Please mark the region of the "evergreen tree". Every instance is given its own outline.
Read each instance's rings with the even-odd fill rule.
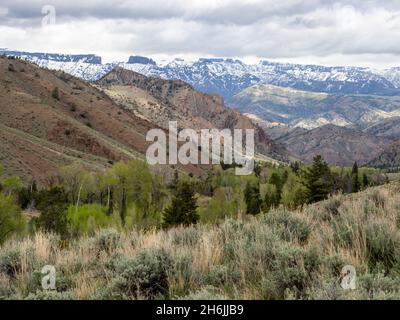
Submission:
[[[364,171],[362,178],[362,184],[364,189],[368,187],[370,183],[369,180],[369,179],[366,173]]]
[[[244,194],[246,204],[247,208],[247,214],[249,214],[256,215],[260,213],[261,205],[262,204],[259,185],[258,183],[252,183],[248,182],[245,189]]]
[[[68,223],[67,212],[66,195],[63,189],[58,187],[54,187],[50,189],[40,192],[37,196],[37,208],[41,213],[39,218],[35,221],[35,225],[49,232],[54,232],[66,237],[68,230]]]
[[[320,201],[327,199],[332,190],[332,175],[329,167],[327,163],[323,160],[322,156],[318,155],[314,159],[312,166],[304,170],[303,175],[304,179],[303,183],[307,189],[307,202],[312,203]]]
[[[352,169],[352,192],[355,193],[359,192],[360,190],[359,173],[358,166],[357,162],[355,162]]]
[[[187,182],[182,182],[178,184],[175,195],[170,206],[165,209],[163,216],[163,226],[167,228],[168,227],[176,226],[180,225],[187,226],[198,223],[199,216],[197,213],[197,208],[198,208],[194,190],[192,185]]]
[[[277,172],[273,172],[269,180],[269,184],[275,185],[276,189],[277,196],[278,198],[280,202],[282,191],[282,189],[284,184],[283,180]]]
[[[291,162],[290,165],[292,172],[296,174],[297,175],[300,169],[300,165],[298,161],[294,161],[296,162]]]

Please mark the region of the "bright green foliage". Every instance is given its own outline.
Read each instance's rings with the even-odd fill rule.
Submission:
[[[327,199],[332,190],[332,175],[330,169],[328,165],[321,156],[316,156],[313,163],[311,167],[306,168],[303,173],[304,180],[304,184],[307,189],[307,202],[312,203],[320,201]]]
[[[280,203],[280,197],[274,184],[265,184],[261,185],[261,195],[263,200],[262,207],[264,212],[268,212],[272,209],[278,207]]]
[[[80,202],[86,197],[91,190],[95,188],[92,174],[89,173],[80,163],[74,163],[70,165],[64,167],[60,170],[62,181],[62,185],[69,199],[74,205],[79,206]]]
[[[115,175],[117,182],[116,190],[118,194],[119,201],[118,204],[120,217],[123,224],[125,224],[126,217],[127,211],[127,198],[128,186],[129,168],[127,164],[123,162],[119,162],[113,166],[113,171]]]
[[[181,182],[178,186],[174,197],[170,206],[164,211],[163,218],[163,226],[168,227],[181,225],[188,226],[197,223],[199,218],[197,211],[198,206],[193,187],[190,183],[186,182]]]
[[[23,230],[25,226],[25,222],[21,216],[19,208],[15,205],[12,197],[6,196],[0,193],[0,244],[10,236],[14,233],[18,232]]]
[[[248,182],[244,191],[244,196],[247,208],[246,212],[248,213],[246,214],[256,215],[260,213],[261,205],[262,203],[260,193],[260,188],[258,183],[254,183]]]
[[[227,217],[235,218],[240,209],[242,200],[239,193],[235,191],[232,187],[219,187],[214,191],[214,195],[210,200],[205,208],[200,208],[201,215],[200,213],[202,223],[203,222],[210,223],[216,223],[221,220]]]
[[[121,220],[125,225],[129,202],[133,203],[135,207],[142,215],[144,219],[150,214],[154,213],[154,208],[160,206],[160,202],[162,201],[163,195],[157,191],[157,180],[153,178],[147,165],[145,162],[137,160],[133,160],[125,163],[121,162],[114,165],[112,169],[116,183],[114,189],[119,200],[118,205]],[[158,203],[154,205],[153,196],[157,199]]]
[[[4,179],[1,184],[2,184],[3,188],[3,192],[9,195],[16,195],[20,189],[21,190],[23,188],[23,184],[20,178],[16,176],[11,176],[9,177]]]
[[[307,199],[307,189],[300,182],[297,176],[293,175],[289,175],[288,179],[282,190],[282,198],[281,203],[287,208],[292,209],[296,209],[302,206],[306,203]]]
[[[104,173],[105,174],[100,175],[98,182],[99,184],[98,186],[100,194],[100,203],[106,206],[107,208],[107,215],[112,215],[114,211],[114,195],[116,187],[118,183],[118,180],[114,173],[112,169],[108,170]]]
[[[143,214],[145,216],[150,212],[152,203],[152,196],[153,186],[152,177],[147,164],[145,162],[138,160],[133,160],[128,163],[130,174],[129,178],[131,183],[131,194],[132,200],[136,206]]]
[[[98,204],[86,204],[77,208],[74,206],[70,206],[68,209],[67,217],[72,233],[78,235],[88,235],[93,233],[100,228],[110,227],[113,223],[113,217],[107,216],[107,208],[103,207]]]
[[[279,199],[280,199],[284,182],[283,181],[283,180],[279,174],[278,172],[273,172],[269,180],[269,184],[271,184],[275,186],[276,187],[276,191]]]

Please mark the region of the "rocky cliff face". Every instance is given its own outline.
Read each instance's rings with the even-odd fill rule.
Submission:
[[[235,110],[225,107],[222,97],[206,94],[196,91],[191,85],[179,80],[164,80],[159,78],[147,77],[135,72],[120,68],[116,68],[96,83],[110,96],[118,103],[122,105],[161,127],[167,128],[169,121],[177,121],[180,128],[191,128],[197,130],[212,128],[223,129],[255,129],[257,152],[283,160],[287,159],[285,149],[270,140],[265,132],[248,118]]]

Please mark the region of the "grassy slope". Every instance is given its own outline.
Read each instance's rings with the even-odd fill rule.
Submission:
[[[53,236],[40,233],[29,239],[8,241],[0,252],[0,296],[19,298],[72,298],[77,299],[100,298],[151,298],[150,290],[129,290],[138,287],[153,288],[157,293],[166,278],[168,285],[165,297],[174,298],[205,299],[209,298],[280,299],[300,298],[305,299],[377,299],[400,298],[400,281],[398,275],[400,268],[400,214],[400,184],[393,183],[357,194],[335,197],[325,202],[306,207],[301,211],[291,212],[281,209],[256,218],[245,216],[242,221],[228,220],[218,225],[146,232],[134,231],[127,234],[102,231],[90,238],[84,238],[68,244],[61,243]],[[55,265],[59,276],[58,293],[41,293],[36,271],[49,264]],[[343,290],[340,286],[341,270],[344,265],[353,265],[357,271],[357,290]],[[15,259],[8,259],[13,251],[19,253]],[[10,265],[16,268],[5,268]]]
[[[110,161],[138,158],[144,159],[144,155],[150,143],[144,139],[150,129],[158,128],[158,126],[134,115],[115,103],[105,94],[90,84],[61,72],[53,72],[23,61],[0,57],[0,135],[0,161],[4,166],[7,175],[15,174],[27,181],[34,179],[45,180],[48,175],[56,173],[58,167],[74,162],[81,162],[91,169],[105,168]],[[201,169],[187,165],[184,170],[201,175]],[[52,95],[54,88],[58,88],[58,99]]]

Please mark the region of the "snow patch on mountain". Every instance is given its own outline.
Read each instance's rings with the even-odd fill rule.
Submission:
[[[150,76],[159,77],[165,79],[179,79],[189,83],[199,90],[208,93],[215,93],[224,97],[229,98],[248,87],[257,84],[270,84],[283,87],[289,87],[301,90],[317,92],[340,93],[394,95],[400,94],[400,68],[378,71],[367,68],[351,67],[327,67],[323,66],[277,63],[262,61],[256,64],[247,64],[237,59],[221,58],[202,58],[195,61],[188,61],[181,59],[174,59],[170,61],[156,62],[151,59],[140,56],[131,56],[127,62],[101,64],[101,58],[95,55],[71,55],[23,52],[0,50],[0,54],[11,55],[34,62],[43,67],[57,70],[61,70],[88,81],[95,81],[101,78],[113,68],[118,66]]]
[[[292,125],[295,128],[301,128],[309,130],[317,128],[326,125],[330,124],[335,125],[341,127],[346,127],[351,125],[352,123],[347,120],[339,115],[331,116],[333,115],[328,114],[324,116],[317,116],[312,118],[300,120],[293,122]]]

